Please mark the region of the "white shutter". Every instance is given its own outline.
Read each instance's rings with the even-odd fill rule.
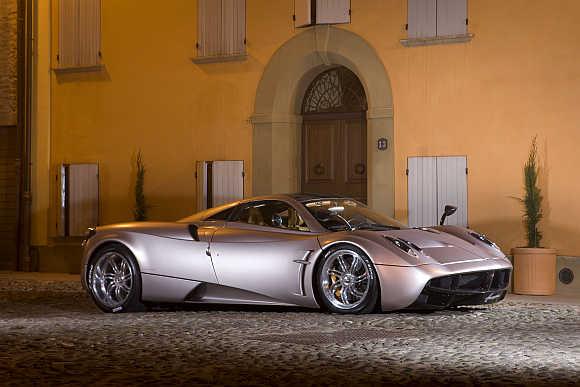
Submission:
[[[316,24],[331,24],[350,23],[350,0],[316,0]]]
[[[437,32],[437,0],[408,0],[408,38],[412,39],[415,38],[424,38],[436,36]]]
[[[437,185],[438,207],[437,217],[439,220],[443,213],[445,205],[453,205],[458,207],[456,213],[446,219],[445,224],[463,226],[467,226],[467,168],[467,161],[465,156],[458,157],[437,157]]]
[[[238,200],[243,198],[243,161],[214,161],[212,164],[212,204],[214,207],[219,205]]]
[[[437,224],[437,177],[436,173],[437,163],[435,157],[410,157],[408,160],[408,203],[409,227],[432,226]]]
[[[99,65],[100,37],[101,0],[59,0],[59,68],[84,67]]]
[[[245,0],[222,0],[222,43],[222,54],[227,55],[239,55],[245,52],[245,13]]]
[[[222,4],[221,0],[198,0],[198,56],[204,57],[211,56],[215,56],[220,54],[221,36],[222,8]]]
[[[467,15],[467,0],[437,0],[437,36],[443,36],[462,35],[467,33],[467,27],[466,23]]]
[[[196,197],[197,205],[196,207],[198,212],[207,209],[207,194],[208,190],[207,183],[207,166],[208,162],[204,161],[198,161],[196,164]]]
[[[81,66],[91,66],[99,64],[100,39],[100,13],[101,11],[100,0],[80,0],[79,7],[79,64]]]
[[[59,223],[57,228],[60,236],[81,236],[85,234],[88,227],[93,227],[97,225],[99,221],[99,189],[98,164],[66,164],[61,166],[60,183],[60,199],[59,212],[60,210]]]
[[[295,26],[296,28],[308,26],[312,25],[312,17],[311,8],[313,0],[294,0],[294,8]]]

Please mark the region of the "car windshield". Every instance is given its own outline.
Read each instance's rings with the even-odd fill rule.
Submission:
[[[362,229],[371,230],[386,230],[406,228],[407,227],[393,219],[375,212],[371,210],[361,203],[350,199],[325,199],[306,202],[304,205],[309,212],[317,219],[322,226],[331,231],[356,230]]]

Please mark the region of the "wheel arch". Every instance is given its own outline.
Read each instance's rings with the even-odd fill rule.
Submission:
[[[381,310],[381,294],[382,286],[381,282],[382,280],[376,267],[376,264],[369,253],[368,250],[356,242],[348,240],[337,240],[328,243],[321,247],[321,251],[314,260],[311,275],[311,283],[314,297],[317,304],[322,308],[324,304],[321,302],[319,293],[317,289],[318,283],[317,273],[319,267],[322,263],[328,251],[332,248],[340,245],[356,247],[362,251],[368,258],[370,260],[376,275],[378,288],[377,301],[375,308],[377,310]]]

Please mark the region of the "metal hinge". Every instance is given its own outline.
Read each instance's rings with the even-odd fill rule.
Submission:
[[[296,16],[294,13],[292,16],[293,21],[296,21]]]
[[[406,172],[407,177],[409,174],[409,170],[407,167]]]
[[[350,17],[352,14],[352,13],[351,9],[349,9],[348,14]]]
[[[465,20],[465,24],[468,25],[469,24],[469,20],[467,17]]]
[[[465,168],[465,173],[467,176],[468,172],[468,168]]]
[[[405,30],[407,30],[408,32],[409,26],[408,24],[407,24],[405,24]]]
[[[245,179],[245,172],[242,171],[241,175],[243,179],[244,177]]]

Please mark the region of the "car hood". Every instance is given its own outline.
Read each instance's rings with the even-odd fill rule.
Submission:
[[[478,261],[489,259],[502,258],[506,256],[499,250],[486,245],[470,235],[471,230],[463,228],[455,228],[453,234],[440,230],[426,228],[422,229],[406,229],[386,231],[372,231],[364,230],[356,231],[359,235],[378,243],[394,253],[409,264],[450,264],[463,262]],[[391,238],[399,239],[410,244],[417,250],[418,256],[414,257],[406,253],[389,240]],[[382,264],[390,264],[391,260],[387,257],[376,257],[377,263]]]

